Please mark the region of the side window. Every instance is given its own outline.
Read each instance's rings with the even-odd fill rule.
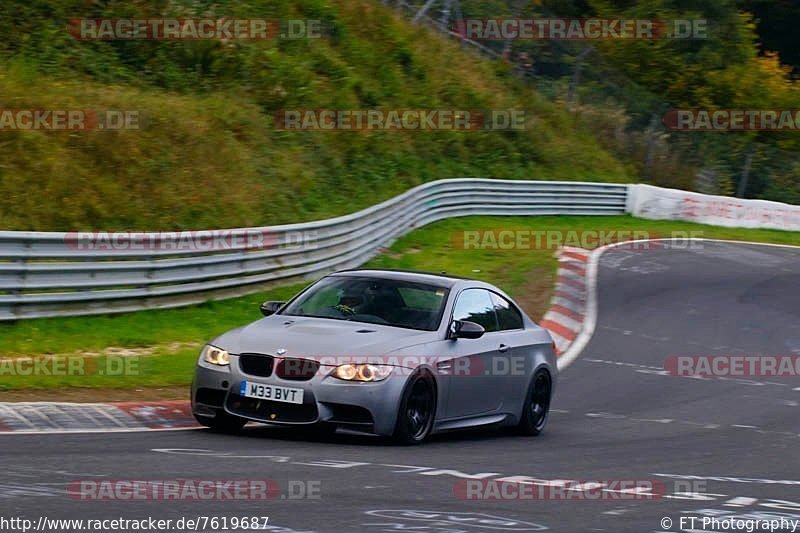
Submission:
[[[490,293],[500,330],[504,330],[523,329],[523,323],[522,317],[519,311],[514,305],[504,298],[494,293]]]
[[[467,289],[459,294],[454,310],[453,317],[456,320],[465,320],[474,322],[481,325],[488,332],[497,331],[498,329],[496,316],[490,293],[482,289]]]

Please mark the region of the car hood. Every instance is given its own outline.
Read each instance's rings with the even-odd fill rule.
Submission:
[[[260,353],[277,355],[279,350],[286,350],[280,356],[315,359],[327,364],[337,364],[329,361],[371,360],[411,346],[427,343],[438,339],[439,332],[421,331],[368,323],[306,317],[274,315],[230,331],[215,339],[211,343],[234,354],[247,353]]]

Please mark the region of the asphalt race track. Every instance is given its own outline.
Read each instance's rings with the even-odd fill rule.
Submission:
[[[527,439],[492,430],[439,436],[421,447],[400,447],[380,439],[341,433],[328,438],[300,437],[287,430],[255,426],[234,437],[202,430],[85,434],[2,436],[0,503],[3,516],[62,518],[126,518],[269,517],[267,531],[399,531],[428,532],[555,531],[679,531],[679,517],[702,516],[800,519],[800,382],[797,378],[699,379],[665,375],[664,366],[668,356],[738,354],[800,355],[800,249],[708,242],[688,248],[633,251],[612,248],[601,257],[598,282],[599,309],[595,334],[578,359],[562,373],[549,426],[541,437]],[[274,479],[283,493],[272,501],[79,501],[67,495],[68,483],[80,480],[171,480],[179,478],[201,480]],[[663,484],[665,495],[655,499],[589,499],[476,501],[459,498],[454,487],[466,476],[489,479],[523,475],[542,480],[653,480]],[[302,498],[302,491],[318,491],[318,498]],[[199,531],[222,531],[209,525]]]

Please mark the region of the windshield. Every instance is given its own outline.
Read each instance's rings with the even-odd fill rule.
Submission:
[[[438,328],[449,290],[444,287],[398,280],[348,276],[333,276],[320,280],[288,305],[280,314],[284,315],[316,317],[386,325],[405,328],[432,331]]]

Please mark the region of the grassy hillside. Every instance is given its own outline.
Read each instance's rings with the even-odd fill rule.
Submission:
[[[354,211],[426,181],[451,177],[628,181],[630,170],[607,151],[565,111],[519,83],[505,65],[484,60],[427,29],[411,25],[374,0],[223,0],[213,4],[188,0],[87,2],[80,0],[5,0],[0,16],[0,109],[106,109],[138,111],[142,125],[140,130],[80,132],[0,131],[0,229],[66,230],[89,229],[176,229],[246,226],[308,220]],[[67,33],[67,21],[74,17],[121,17],[133,16],[320,18],[326,25],[322,39],[249,42],[89,42],[76,40]],[[274,130],[273,113],[292,108],[366,109],[513,108],[530,110],[528,130],[511,132],[291,132]]]

